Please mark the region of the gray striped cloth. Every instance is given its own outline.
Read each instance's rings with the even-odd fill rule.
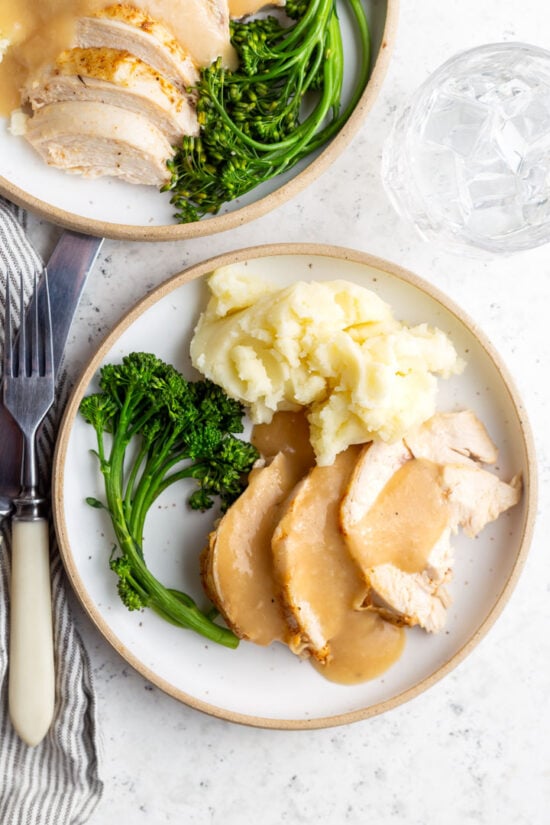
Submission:
[[[103,786],[99,771],[94,697],[89,659],[72,621],[66,594],[67,583],[53,532],[51,536],[51,569],[54,618],[54,642],[56,654],[56,701],[54,722],[45,739],[35,748],[27,747],[14,732],[9,719],[7,704],[8,635],[9,627],[10,534],[8,523],[4,522],[0,528],[0,825],[81,825],[88,820],[102,794]],[[29,296],[31,291],[33,271],[42,269],[42,263],[25,236],[25,213],[0,198],[0,301],[4,306],[7,271],[22,272]],[[65,400],[66,392],[62,376],[58,386],[57,400],[42,429],[38,449],[41,468],[47,468],[52,456],[57,422]]]

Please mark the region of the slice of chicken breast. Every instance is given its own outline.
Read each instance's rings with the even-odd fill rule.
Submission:
[[[79,17],[76,24],[76,45],[85,48],[94,47],[128,51],[150,66],[181,91],[187,91],[198,83],[199,73],[193,61],[166,27],[152,18],[146,12],[127,4],[116,4],[100,10],[92,16]]]
[[[281,451],[265,467],[252,470],[247,488],[221,519],[201,557],[201,572],[204,587],[210,599],[218,608],[229,626],[238,636],[265,646],[276,640],[284,641],[290,636],[274,575],[271,539],[285,501],[299,478],[293,459]]]
[[[61,102],[44,106],[27,121],[26,139],[49,165],[77,174],[89,177],[108,175],[138,184],[160,185],[168,179],[167,160],[172,156],[173,150],[163,134],[143,116],[105,103],[89,102]]]
[[[341,499],[360,451],[360,447],[354,446],[338,455],[331,466],[315,466],[298,485],[287,503],[273,534],[272,546],[275,574],[281,586],[289,623],[294,632],[288,644],[296,654],[310,654],[320,662],[325,662],[330,654],[330,639],[340,632],[343,620],[364,590],[360,574],[349,553],[339,527],[339,511]]]
[[[341,527],[351,554],[362,570],[366,571],[379,564],[391,563],[409,573],[421,573],[429,563],[436,570],[439,557],[431,558],[432,552],[449,526],[449,508],[440,484],[440,466],[425,459],[413,459],[402,445],[378,443],[362,451],[344,495],[340,509]],[[433,577],[438,580],[445,576],[446,570],[441,568]]]
[[[501,480],[493,473],[487,471],[479,464],[496,464],[498,452],[485,427],[472,410],[463,410],[455,413],[438,413],[405,437],[404,441],[414,457],[431,460],[442,466],[440,483],[450,508],[450,527],[455,532],[459,526],[470,536],[475,536],[489,523],[497,519],[500,514],[519,502],[522,489],[521,476],[516,476],[508,483]]]
[[[35,111],[51,103],[63,101],[80,101],[105,103],[135,112],[148,118],[152,124],[163,133],[172,146],[180,142],[182,135],[197,135],[199,128],[195,110],[191,98],[179,90],[150,66],[128,52],[107,48],[77,48],[63,51],[58,57],[54,66],[31,80],[22,95]]]

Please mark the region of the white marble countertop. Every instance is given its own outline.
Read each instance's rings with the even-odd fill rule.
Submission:
[[[506,259],[468,260],[425,243],[394,214],[380,183],[381,148],[394,112],[425,77],[454,52],[486,42],[514,39],[549,47],[550,7],[544,0],[421,0],[401,0],[400,20],[392,62],[379,97],[357,137],[335,164],[303,193],[258,221],[217,236],[189,241],[152,244],[106,241],[81,302],[67,355],[71,375],[75,377],[100,340],[139,297],[171,275],[200,260],[231,249],[280,241],[326,242],[363,250],[403,265],[446,292],[478,323],[504,358],[526,404],[537,444],[541,490],[533,545],[518,586],[498,622],[471,655],[446,678],[409,703],[373,719],[345,727],[308,732],[285,732],[247,728],[203,715],[170,698],[131,669],[104,640],[74,599],[74,614],[92,661],[98,703],[104,795],[89,825],[160,823],[210,824],[364,823],[420,825],[486,823],[537,825],[548,822],[550,803],[550,638],[548,627],[550,591],[547,539],[550,532],[550,351],[547,341],[550,298],[550,250],[548,246]],[[31,236],[46,257],[60,230],[31,218]]]

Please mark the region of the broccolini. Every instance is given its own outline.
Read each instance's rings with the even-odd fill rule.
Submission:
[[[149,353],[132,353],[124,358],[121,364],[107,364],[100,371],[100,392],[84,397],[80,406],[81,415],[94,427],[97,437],[97,455],[104,482],[106,500],[105,505],[92,498],[87,501],[94,506],[106,506],[111,517],[119,552],[110,562],[111,569],[118,575],[118,593],[129,610],[149,607],[173,624],[195,630],[209,639],[230,647],[236,647],[239,641],[232,632],[214,622],[210,615],[202,612],[190,596],[160,583],[148,569],[143,553],[142,540],[146,516],[152,504],[167,487],[184,478],[193,479],[196,487],[187,500],[192,509],[209,509],[217,497],[223,510],[236,499],[244,487],[246,476],[259,454],[251,444],[234,436],[243,430],[243,407],[210,381],[189,382],[173,367]]]
[[[224,69],[220,60],[202,70],[198,86],[197,112],[201,131],[199,137],[185,137],[169,164],[171,179],[163,189],[172,191],[171,202],[176,208],[176,218],[181,222],[195,221],[208,214],[216,214],[223,204],[245,194],[258,185],[290,169],[303,158],[321,147],[337,133],[352,113],[368,80],[370,68],[370,34],[362,0],[344,0],[352,13],[359,58],[349,102],[341,111],[342,88],[344,73],[344,52],[335,0],[287,0],[284,10],[291,23],[285,26],[273,15],[230,23],[231,39],[240,63],[235,72]]]

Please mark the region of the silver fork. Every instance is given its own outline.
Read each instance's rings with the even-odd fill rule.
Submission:
[[[47,733],[53,717],[55,690],[48,524],[46,499],[39,495],[36,450],[36,433],[54,400],[53,337],[47,276],[44,272],[44,301],[39,305],[36,273],[34,280],[34,307],[28,329],[25,324],[23,278],[20,284],[20,312],[21,324],[17,341],[13,341],[10,280],[8,276],[6,292],[3,391],[4,404],[20,428],[23,436],[24,448],[21,471],[21,492],[14,502],[15,509],[12,518],[12,567],[10,597],[9,692],[9,707],[12,724],[23,741],[32,746],[38,744]]]

